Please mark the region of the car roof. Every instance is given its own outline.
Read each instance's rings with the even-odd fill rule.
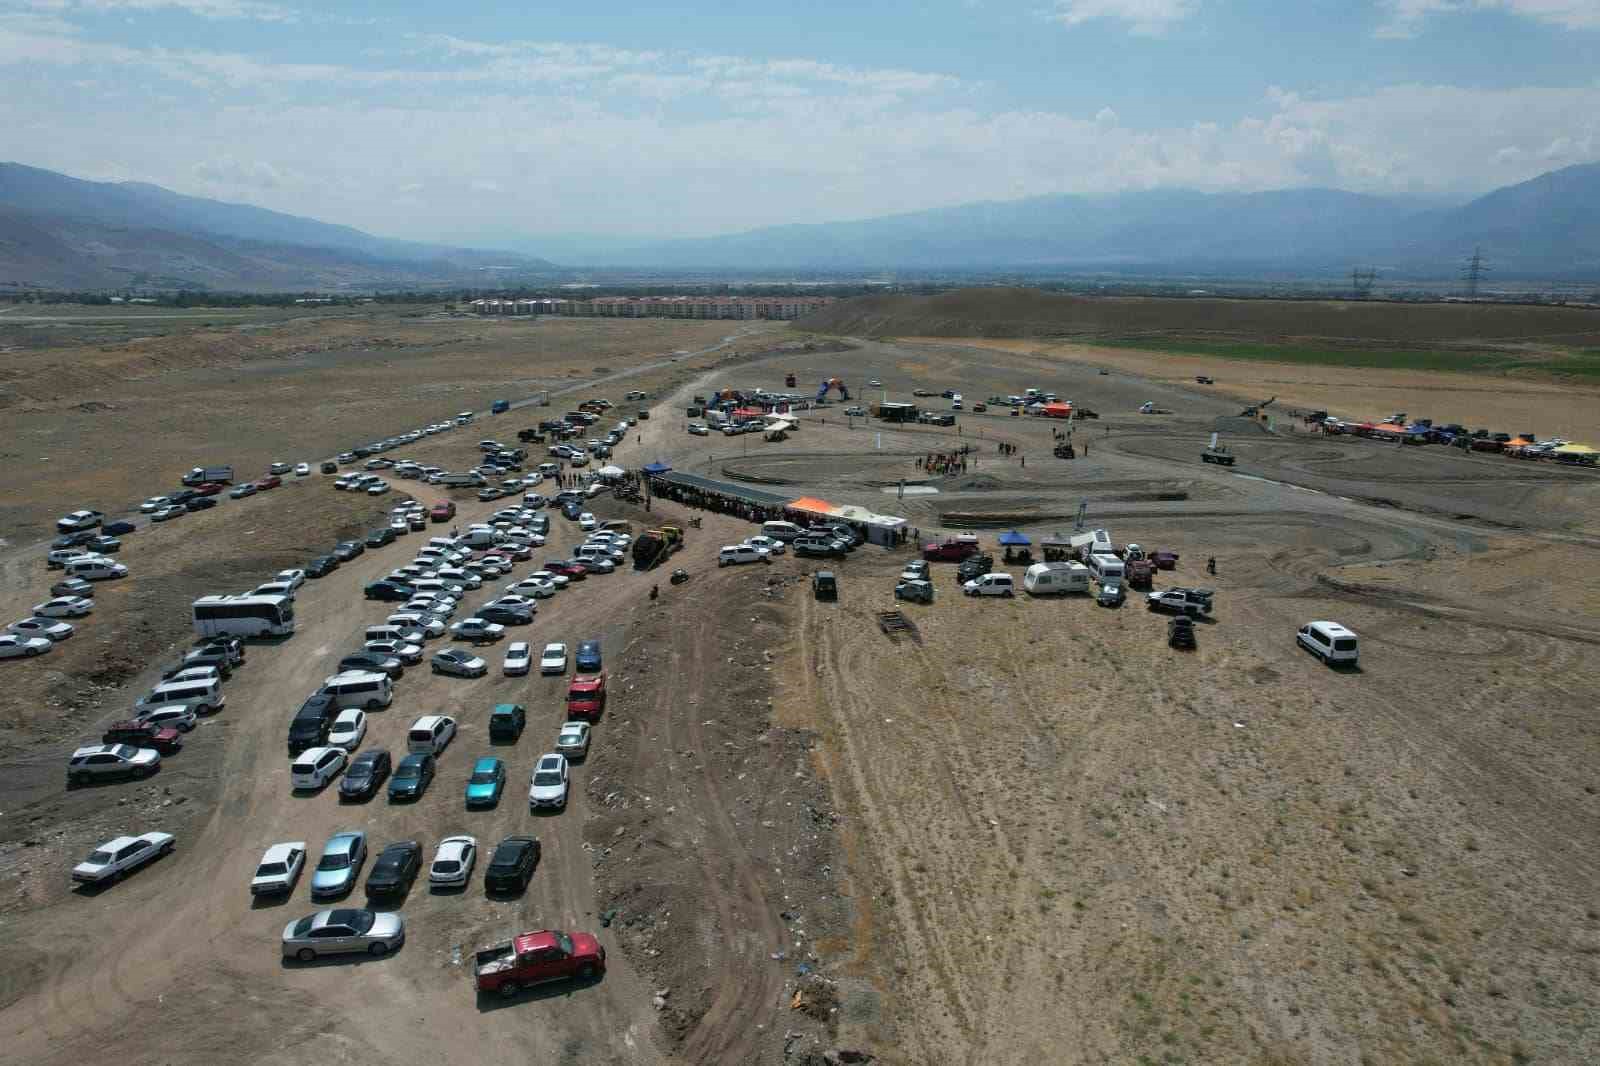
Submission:
[[[557,767],[565,761],[565,757],[557,753],[552,753],[541,756],[537,765],[537,769],[553,769]]]
[[[537,844],[537,839],[527,836],[511,836],[500,841],[496,846],[494,858],[498,859],[504,849],[513,849],[519,851],[530,848]]]
[[[357,762],[370,763],[376,762],[389,755],[387,749],[377,748],[369,748],[363,750],[352,759],[352,764]]]
[[[476,846],[475,838],[468,836],[454,836],[446,838],[440,842],[436,855],[441,858],[459,857],[467,846]]]
[[[341,711],[335,722],[343,721],[347,719],[356,719],[364,716],[364,711],[359,708],[348,708]]]
[[[359,830],[349,830],[340,832],[329,838],[327,849],[333,849],[336,845],[347,848],[352,847],[357,840],[364,837],[364,832]]]
[[[412,726],[413,729],[424,728],[431,729],[445,718],[445,716],[439,715],[425,715],[416,719]]]
[[[591,728],[588,723],[580,721],[570,721],[563,723],[560,729],[560,733],[587,731]]]
[[[1310,625],[1322,628],[1332,636],[1356,636],[1354,632],[1341,624],[1336,622],[1319,620],[1311,622]]]
[[[295,850],[306,851],[306,844],[302,840],[293,842],[284,842],[273,844],[267,848],[262,858],[262,862],[279,861],[285,860],[291,851]]]
[[[380,851],[380,859],[384,856],[399,852],[408,852],[420,850],[420,842],[413,840],[390,842]]]
[[[544,651],[551,652],[558,650],[565,651],[567,647],[566,643],[558,642],[554,642],[545,644]]]
[[[115,751],[122,746],[115,744],[100,744],[90,746],[81,747],[75,750],[72,757],[77,758],[89,755]]]

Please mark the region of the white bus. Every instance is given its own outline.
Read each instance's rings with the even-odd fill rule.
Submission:
[[[194,628],[198,636],[205,637],[224,635],[247,636],[282,636],[292,634],[295,628],[292,598],[281,595],[204,596],[193,603]]]

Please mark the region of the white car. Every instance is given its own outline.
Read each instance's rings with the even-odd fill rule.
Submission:
[[[579,516],[578,521],[580,530],[587,532],[595,530],[598,526],[598,522],[595,516],[589,512],[582,512]]]
[[[431,887],[464,887],[470,880],[475,862],[478,843],[473,836],[449,836],[440,842],[429,870],[429,882]]]
[[[407,734],[407,753],[423,753],[437,755],[447,747],[456,733],[456,723],[453,717],[442,715],[425,715],[414,721]]]
[[[347,754],[342,748],[322,746],[308,749],[295,757],[290,773],[292,787],[297,790],[319,790],[343,770],[347,762]]]
[[[291,464],[281,461],[276,461],[269,464],[269,475],[281,475],[290,473],[292,469]]]
[[[291,589],[297,589],[306,582],[306,572],[302,569],[287,569],[277,572],[274,579],[276,582],[288,584]]]
[[[568,646],[564,643],[549,643],[544,648],[541,654],[540,665],[541,674],[563,674],[567,671],[568,659]]]
[[[298,477],[310,475],[310,467],[308,463],[304,462],[300,462],[295,465],[294,470],[294,474]]]
[[[520,581],[505,586],[505,593],[513,595],[536,598],[548,598],[554,595],[557,590],[556,586],[551,582],[536,578],[526,578]]]
[[[559,731],[555,746],[558,752],[569,760],[585,758],[588,752],[592,728],[588,722],[575,720],[564,723]]]
[[[389,615],[386,624],[420,632],[425,638],[431,639],[444,635],[447,626],[443,620],[433,615],[404,611]]]
[[[566,589],[571,581],[566,575],[557,574],[547,570],[538,570],[529,575],[529,579],[536,579],[550,583],[558,590]]]
[[[508,676],[517,676],[526,675],[530,670],[531,652],[530,645],[526,642],[519,641],[509,645],[505,652],[503,662],[503,675]]]
[[[328,746],[340,748],[352,753],[361,743],[367,731],[367,721],[365,712],[357,708],[348,708],[340,713],[330,729],[327,741]]]
[[[158,496],[145,499],[140,505],[140,512],[146,514],[150,514],[156,511],[170,506],[171,502],[169,498],[165,496]]]
[[[882,384],[881,380],[876,379],[872,379],[867,382],[868,387],[881,388]]]
[[[135,714],[134,720],[154,724],[158,726],[172,726],[184,732],[193,731],[198,721],[198,714],[191,708],[182,704],[166,704],[142,709]]]
[[[0,634],[0,659],[7,658],[31,657],[48,653],[54,645],[51,640],[41,637],[26,637],[13,634]]]
[[[564,809],[568,799],[569,769],[566,757],[556,753],[549,753],[540,757],[531,775],[529,798],[530,811],[545,808]]]
[[[55,642],[70,638],[74,632],[74,627],[68,623],[49,618],[30,617],[10,624],[7,628],[10,633],[25,637],[40,637]]]
[[[101,845],[85,860],[74,867],[71,874],[72,880],[81,883],[96,884],[114,882],[138,867],[173,850],[175,838],[170,833],[152,832],[137,837],[121,836]]]
[[[93,609],[94,601],[89,597],[59,596],[34,606],[33,613],[35,617],[68,618],[87,616]]]
[[[492,642],[503,638],[505,630],[504,625],[488,622],[476,616],[453,623],[450,627],[451,633],[457,638],[474,641]]]
[[[364,643],[364,651],[397,659],[404,665],[413,665],[421,661],[423,649],[420,645],[390,640],[372,640]]]
[[[220,685],[223,680],[221,673],[215,666],[196,666],[182,669],[164,680],[162,684],[173,684],[185,682],[200,682]]]
[[[692,435],[707,436],[710,432],[708,427],[699,423],[690,423],[687,428],[688,432]]]
[[[782,540],[762,535],[756,535],[746,539],[744,543],[754,547],[765,549],[772,555],[783,555],[786,551],[786,545]]]
[[[442,619],[448,619],[455,612],[457,604],[454,599],[447,597],[434,598],[424,595],[415,597],[402,605],[402,610],[407,613],[431,616]]]
[[[769,561],[770,553],[762,549],[746,544],[724,546],[718,551],[718,567],[747,563]]]
[[[250,889],[252,895],[274,895],[291,893],[304,867],[307,846],[305,841],[295,841],[275,844],[266,849],[252,877]]]

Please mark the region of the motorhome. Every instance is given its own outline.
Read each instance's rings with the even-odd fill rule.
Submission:
[[[1087,566],[1074,562],[1035,563],[1024,573],[1023,588],[1031,595],[1039,596],[1073,593],[1089,593],[1091,572]]]

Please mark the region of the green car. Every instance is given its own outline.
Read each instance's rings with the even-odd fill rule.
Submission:
[[[526,717],[525,709],[519,704],[498,704],[493,708],[489,723],[489,737],[492,742],[504,742],[515,743],[524,729]]]
[[[477,760],[465,791],[465,800],[467,808],[480,807],[492,807],[497,805],[504,787],[506,778],[505,766],[501,759],[490,757],[484,757]]]

